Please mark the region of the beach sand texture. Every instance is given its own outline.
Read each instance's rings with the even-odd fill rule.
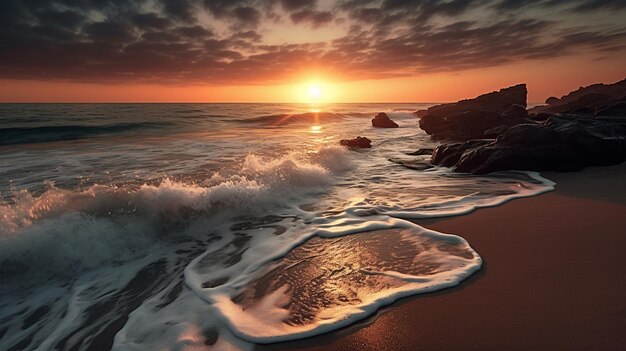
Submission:
[[[547,173],[546,177],[557,182],[556,191],[535,197],[518,199],[498,207],[481,209],[464,216],[417,222],[431,230],[462,235],[485,260],[481,270],[455,288],[403,299],[382,310],[367,320],[334,333],[288,343],[260,346],[258,350],[283,350],[290,349],[313,350],[618,350],[626,344],[626,303],[624,299],[626,288],[626,266],[624,262],[626,245],[626,165],[589,169],[576,173]]]

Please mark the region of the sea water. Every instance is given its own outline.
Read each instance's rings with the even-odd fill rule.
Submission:
[[[331,331],[366,317],[401,297],[455,286],[482,266],[481,258],[461,236],[430,231],[409,220],[465,214],[477,208],[498,205],[509,200],[553,190],[553,183],[536,173],[511,171],[483,176],[459,175],[446,168],[413,167],[427,164],[429,156],[408,156],[409,151],[437,146],[419,127],[414,111],[430,104],[332,104],[315,106],[294,104],[1,104],[0,115],[0,350],[100,349],[131,350],[191,350],[250,349],[255,344],[296,339]],[[372,140],[372,149],[352,150],[337,146],[340,139],[364,136]],[[396,129],[373,129],[370,120],[377,112],[385,112],[401,126]]]

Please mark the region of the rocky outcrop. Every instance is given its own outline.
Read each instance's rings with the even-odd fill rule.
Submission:
[[[340,141],[340,145],[352,148],[371,148],[371,140],[365,137],[362,137],[358,136],[354,139],[345,139]]]
[[[421,128],[435,139],[466,140],[481,138],[489,138],[497,136],[504,129],[525,122],[528,116],[526,109],[527,90],[525,84],[521,84],[483,95],[474,98],[453,103],[439,105],[429,108],[419,122]]]
[[[406,155],[413,156],[429,156],[433,154],[434,150],[435,149],[429,148],[420,148],[415,151],[406,153]]]
[[[595,115],[598,116],[626,116],[626,100],[622,100],[624,101],[619,101],[605,107],[599,108],[595,111]]]
[[[434,168],[434,166],[428,162],[424,160],[408,159],[394,158],[390,158],[389,161],[397,164],[409,169],[421,171],[429,169]]]
[[[376,115],[374,119],[372,119],[372,126],[378,128],[398,128],[398,124],[391,120],[386,113],[381,112]]]
[[[428,115],[433,115],[446,116],[451,114],[469,111],[485,111],[498,113],[502,113],[508,109],[513,105],[520,105],[526,108],[527,92],[525,83],[502,89],[501,90],[481,95],[475,98],[463,100],[455,103],[451,103],[434,106],[427,109]]]
[[[585,167],[617,164],[626,161],[626,119],[576,116],[578,117],[551,117],[541,123],[527,123],[514,126],[508,129],[494,140],[472,140],[462,143],[440,145],[431,156],[431,163],[448,167],[454,167],[455,171],[481,174],[506,170],[527,170],[542,171],[546,170],[565,171],[579,170]]]
[[[414,112],[415,115],[420,118],[426,116],[428,113],[428,111],[423,109],[419,110],[418,110]]]
[[[534,113],[560,113],[602,116],[626,116],[626,110],[618,106],[626,105],[626,79],[612,84],[596,84],[580,88],[560,98],[551,97],[546,100],[546,105],[532,108],[529,112]]]

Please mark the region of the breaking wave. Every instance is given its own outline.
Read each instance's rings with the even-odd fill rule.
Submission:
[[[268,343],[316,335],[351,324],[401,297],[455,286],[481,267],[482,259],[462,237],[425,230],[408,219],[456,215],[551,190],[555,184],[532,172],[508,172],[480,177],[454,174],[443,167],[417,171],[386,161],[391,157],[402,157],[403,163],[421,165],[422,159],[407,159],[403,152],[416,147],[415,117],[402,107],[389,114],[406,128],[395,130],[374,130],[364,120],[371,112],[277,114],[236,121],[210,133],[163,138],[134,150],[145,168],[171,162],[170,169],[187,162],[193,166],[161,178],[141,175],[139,179],[161,179],[144,184],[131,180],[84,186],[48,182],[44,191],[3,192],[0,217],[0,349],[40,350],[59,349],[89,350],[93,348],[123,350],[186,349],[214,350],[253,349],[253,343]],[[37,142],[75,138],[168,126],[130,123],[102,127],[1,129],[3,143]],[[77,154],[78,174],[96,164],[91,158],[109,159],[98,143],[85,156],[72,150],[49,154],[51,164]],[[339,138],[357,133],[371,136],[377,147],[357,153],[333,146]],[[335,123],[331,135],[311,133],[312,138],[303,139],[291,128],[265,128],[292,123]],[[18,164],[25,154],[17,153],[5,161],[18,176],[24,174],[20,189],[30,185],[29,178]],[[203,120],[206,111],[197,105],[183,111]],[[283,141],[296,149],[274,148],[262,138]],[[265,155],[241,153],[239,148],[262,151]],[[240,116],[259,115],[267,112],[250,112],[246,106]],[[129,162],[110,168],[122,174]],[[244,123],[257,123],[255,127],[237,128]],[[26,171],[46,168],[36,163]],[[201,161],[220,166],[202,168]],[[221,154],[210,153],[219,146]],[[417,146],[433,147],[426,142]]]

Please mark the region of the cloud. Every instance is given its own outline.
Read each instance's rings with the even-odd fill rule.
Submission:
[[[328,11],[303,10],[304,11],[295,12],[290,15],[291,20],[296,24],[305,23],[310,23],[315,29],[333,20],[333,15]]]
[[[130,2],[119,0],[59,0],[52,2],[24,1],[0,1],[0,53],[0,78],[59,80],[114,83],[149,82],[164,84],[266,84],[283,82],[314,66],[343,79],[385,78],[441,71],[456,71],[497,65],[524,60],[535,60],[592,52],[598,56],[624,55],[626,40],[626,24],[613,19],[616,12],[626,9],[623,1],[574,1],[567,4],[554,0],[450,0],[446,1],[374,0],[345,0],[334,3],[298,0],[145,0]],[[296,43],[268,44],[263,36],[277,24],[301,26],[312,34]],[[571,21],[566,13],[584,16],[587,12],[605,14],[606,23]],[[324,27],[338,34],[335,40],[319,43],[316,31]],[[544,9],[540,11],[525,11],[531,7]]]
[[[621,10],[626,8],[626,2],[622,0],[575,0],[564,2],[566,1],[554,0],[500,0],[495,2],[494,6],[501,10],[517,10],[522,8],[531,6],[550,7],[558,7],[567,8],[572,11],[581,13],[602,10]]]

